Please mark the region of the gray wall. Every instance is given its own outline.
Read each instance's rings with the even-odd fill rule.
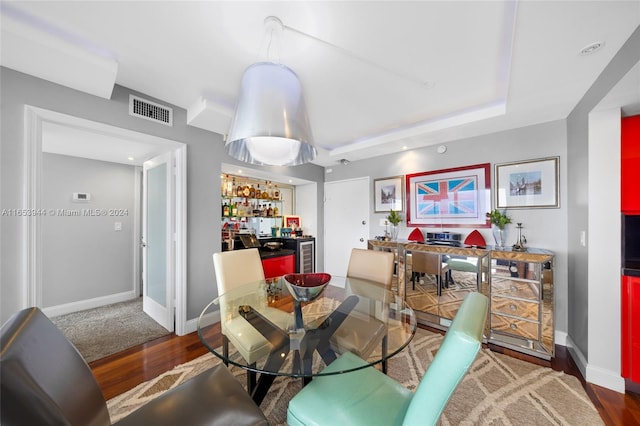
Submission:
[[[333,171],[325,176],[327,181],[340,180],[370,175],[373,189],[373,179],[390,176],[401,175],[486,163],[491,163],[491,180],[493,184],[494,165],[500,163],[556,156],[560,156],[560,208],[546,209],[513,209],[508,212],[514,222],[522,222],[529,246],[551,250],[556,254],[555,287],[555,310],[556,318],[555,329],[563,335],[567,330],[567,313],[569,301],[567,295],[568,280],[567,275],[567,215],[566,200],[567,196],[566,131],[564,120],[562,120],[446,143],[447,151],[443,154],[437,154],[435,146],[351,163],[332,167]],[[373,199],[370,208],[371,237],[383,234],[385,228],[378,225],[386,214],[374,214]],[[445,230],[461,233],[464,239],[473,228],[433,228],[423,227],[423,231]],[[510,226],[507,244],[515,243],[517,236],[516,227]],[[488,228],[478,229],[490,245],[493,239]],[[406,238],[412,229],[407,229],[403,223],[399,237]],[[492,196],[492,205],[496,204]]]
[[[46,153],[42,156],[42,207],[57,214],[42,216],[42,247],[43,307],[50,307],[134,290],[134,222],[136,191],[135,167],[127,165]],[[92,200],[86,202],[74,202],[72,196],[74,192],[89,192]],[[118,216],[91,215],[98,209],[115,210]],[[121,223],[121,231],[115,231],[115,222]]]
[[[588,229],[589,214],[607,207],[600,205],[598,198],[591,196],[589,181],[613,170],[619,170],[619,164],[608,164],[602,159],[592,159],[592,164],[598,163],[598,169],[589,169],[589,114],[609,92],[640,60],[640,27],[638,27],[567,118],[567,134],[569,181],[568,215],[571,219],[568,224],[569,274],[568,296],[572,302],[569,311],[569,334],[575,345],[585,359],[605,359],[597,366],[602,370],[616,371],[616,367],[619,363],[620,339],[619,334],[614,336],[616,345],[611,352],[608,336],[594,335],[589,332],[590,321],[610,322],[616,324],[609,330],[617,330],[619,326],[619,299],[617,306],[607,306],[597,301],[589,301],[589,286],[612,285],[620,286],[618,276],[613,283],[590,282],[588,272],[589,264],[589,243],[586,248],[580,245],[580,231]],[[614,232],[619,232],[619,213],[610,217],[608,223],[604,225]],[[619,247],[611,247],[616,252],[609,258],[597,259],[601,262],[617,262],[618,268],[620,258]],[[591,357],[590,349],[609,352],[610,356],[605,355],[596,357]],[[619,136],[611,138],[611,149],[620,149]],[[589,303],[594,307],[593,312],[589,311]],[[619,187],[611,189],[619,191]]]
[[[0,68],[0,90],[2,94],[1,118],[0,184],[1,208],[23,208],[26,204],[24,186],[24,105],[30,105],[187,144],[187,195],[188,199],[187,230],[187,320],[196,318],[204,307],[216,294],[216,288],[211,256],[213,252],[220,251],[220,176],[222,162],[243,165],[226,155],[221,135],[186,125],[186,110],[174,106],[174,126],[170,127],[128,116],[128,97],[131,92],[150,100],[165,103],[148,95],[137,93],[121,86],[115,86],[111,99],[107,100],[73,90],[5,68]],[[0,312],[2,321],[27,304],[23,289],[26,279],[24,273],[26,260],[25,221],[19,218],[2,216],[0,220],[0,278]],[[322,183],[324,178],[323,168],[310,164],[287,168],[271,168],[280,173]],[[318,218],[322,217],[322,204],[323,190],[318,193]],[[320,222],[317,234],[322,235],[323,229]]]

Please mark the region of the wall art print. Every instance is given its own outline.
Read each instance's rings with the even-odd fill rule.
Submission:
[[[404,205],[403,176],[395,176],[386,178],[374,179],[374,213],[388,212],[392,210],[399,212],[404,211]]]
[[[407,226],[470,227],[489,227],[491,223],[487,221],[486,214],[490,209],[490,163],[406,175],[407,201]]]
[[[499,164],[495,165],[495,183],[496,205],[497,209],[518,208],[559,208],[559,202],[559,157],[546,158]]]

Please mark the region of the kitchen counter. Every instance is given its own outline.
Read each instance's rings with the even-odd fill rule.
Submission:
[[[260,255],[261,259],[268,259],[273,258],[290,255],[295,255],[295,251],[294,250],[286,249],[272,250],[264,249],[260,249]]]

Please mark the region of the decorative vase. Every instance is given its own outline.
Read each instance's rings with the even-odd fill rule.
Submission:
[[[398,237],[399,230],[399,226],[395,225],[392,225],[391,228],[391,239],[392,241],[396,241]]]
[[[496,247],[500,248],[504,248],[505,246],[506,236],[507,232],[506,227],[500,229],[497,225],[493,224],[492,225],[492,232],[495,242]]]

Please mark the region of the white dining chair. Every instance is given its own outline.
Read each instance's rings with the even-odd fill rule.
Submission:
[[[381,292],[391,295],[395,257],[393,253],[384,251],[353,248],[351,253],[346,276],[355,280],[347,289],[362,298],[361,303],[354,308],[356,315],[350,315],[336,331],[330,340],[331,348],[338,353],[352,352],[365,359],[380,345],[382,353],[386,352],[387,327],[384,321],[384,311],[376,311],[376,306],[369,306],[367,299],[367,294],[360,291],[356,280],[362,280],[379,284]],[[357,314],[358,306],[362,306],[364,315],[360,318]],[[382,370],[385,374],[387,370],[386,359],[382,364]],[[377,300],[385,300],[378,295],[371,297]],[[372,317],[371,313],[377,313],[381,318]]]
[[[242,286],[253,283],[263,282],[265,278],[258,248],[246,249],[214,253],[213,258],[217,287],[219,296],[232,291],[241,291]],[[267,356],[272,349],[272,345],[243,317],[238,314],[238,306],[230,306],[222,301],[220,305],[221,329],[223,343],[223,355],[228,358],[230,341],[249,365],[255,365],[256,361]],[[285,330],[293,324],[293,318],[292,314],[259,303],[261,297],[255,293],[254,288],[249,286],[248,299],[256,302],[254,308],[272,322]],[[247,386],[250,393],[255,384],[255,373],[249,370]]]

